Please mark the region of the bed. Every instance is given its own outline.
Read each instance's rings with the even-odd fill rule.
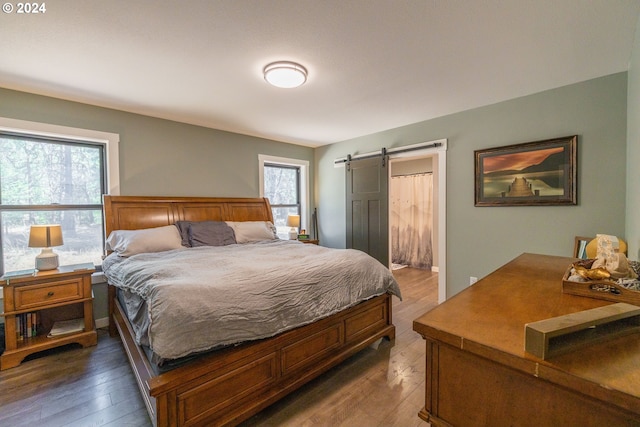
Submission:
[[[396,327],[392,324],[391,293],[385,292],[327,316],[269,337],[247,341],[206,352],[169,370],[159,371],[144,345],[139,345],[134,328],[115,286],[109,284],[109,334],[120,336],[152,422],[157,426],[236,425],[308,382],[372,343],[382,338],[394,340]],[[109,237],[114,230],[145,230],[171,225],[179,221],[231,221],[235,223],[273,221],[269,200],[262,198],[148,197],[126,196],[104,196],[105,235]],[[301,250],[310,245],[290,242]]]

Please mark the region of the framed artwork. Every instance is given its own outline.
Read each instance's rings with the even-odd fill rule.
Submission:
[[[474,151],[475,157],[475,206],[523,206],[546,205],[577,205],[577,135],[559,138],[511,145]]]

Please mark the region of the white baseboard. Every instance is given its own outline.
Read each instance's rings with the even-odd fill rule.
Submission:
[[[106,318],[95,319],[96,328],[103,328],[108,327],[109,322],[108,317]]]
[[[431,269],[432,272],[439,272],[439,270],[438,266],[432,266]]]

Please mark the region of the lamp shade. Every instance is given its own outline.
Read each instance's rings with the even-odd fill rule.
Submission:
[[[63,245],[63,239],[60,225],[32,225],[30,229],[29,242],[27,246],[37,248],[45,248]]]
[[[288,215],[287,222],[287,226],[292,227],[298,228],[300,225],[300,215]]]
[[[55,269],[59,266],[58,255],[53,252],[52,247],[63,245],[63,241],[61,227],[60,225],[32,225],[30,229],[29,242],[27,246],[37,248],[43,248],[40,254],[36,256],[35,263],[35,268],[38,270],[50,270]]]

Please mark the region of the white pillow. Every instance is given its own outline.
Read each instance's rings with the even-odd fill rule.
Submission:
[[[266,240],[274,240],[278,238],[276,233],[277,231],[274,225],[268,221],[245,221],[239,222],[227,221],[228,225],[233,228],[235,235],[236,243],[245,243]]]
[[[126,257],[141,253],[150,252],[158,252],[181,248],[182,246],[180,233],[175,225],[168,225],[154,228],[135,230],[118,230],[112,231],[106,241],[106,249],[114,251],[121,256]]]

